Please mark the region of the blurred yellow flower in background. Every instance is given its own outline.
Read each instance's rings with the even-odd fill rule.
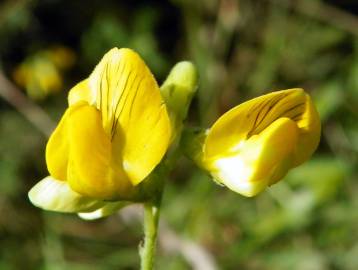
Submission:
[[[284,177],[289,169],[296,167],[308,159],[318,146],[320,135],[320,123],[319,116],[309,96],[301,89],[289,89],[264,95],[243,103],[230,110],[220,117],[209,130],[196,136],[197,144],[201,146],[188,153],[197,163],[201,167],[208,171],[218,183],[222,184],[234,191],[248,197],[254,196],[269,186],[275,183]]]
[[[69,68],[74,64],[75,58],[75,54],[68,48],[62,46],[58,46],[53,48],[41,51],[26,58],[24,62],[17,66],[13,73],[13,78],[18,85],[24,88],[29,96],[33,99],[40,100],[53,93],[59,92],[63,87],[63,80],[62,75],[63,71]]]
[[[50,175],[33,187],[29,194],[30,199],[34,205],[45,209],[66,212],[89,212],[102,209],[112,209],[123,205],[107,201],[132,201],[138,192],[137,187],[153,170],[165,154],[169,145],[171,136],[171,127],[169,117],[158,86],[152,74],[138,54],[129,49],[120,49],[114,48],[107,53],[96,67],[90,77],[76,85],[69,93],[69,107],[64,114],[60,122],[48,141],[46,149],[46,163]]]

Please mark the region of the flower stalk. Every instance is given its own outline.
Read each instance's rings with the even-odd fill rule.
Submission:
[[[158,230],[158,224],[160,213],[160,202],[156,203],[151,202],[144,204],[144,244],[140,248],[141,266],[141,270],[149,270],[153,269],[155,253],[156,253],[156,246]]]
[[[160,89],[166,104],[168,108],[172,126],[172,142],[166,157],[149,177],[155,187],[155,191],[151,201],[144,203],[144,244],[140,246],[141,270],[152,270],[154,266],[154,260],[156,251],[156,247],[161,201],[165,186],[165,180],[175,164],[179,153],[179,143],[182,133],[183,121],[185,120],[191,100],[197,88],[197,73],[195,67],[189,62],[184,61],[175,65]]]

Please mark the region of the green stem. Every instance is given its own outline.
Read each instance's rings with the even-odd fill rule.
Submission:
[[[141,270],[153,270],[155,251],[156,251],[156,247],[157,231],[160,212],[160,208],[159,204],[160,203],[156,204],[149,202],[144,205],[144,233],[145,235],[144,240],[144,244],[141,248],[141,253],[140,251],[141,259]]]

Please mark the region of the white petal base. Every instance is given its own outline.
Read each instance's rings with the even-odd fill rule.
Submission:
[[[232,157],[219,159],[216,163],[216,172],[211,174],[215,179],[226,186],[230,189],[244,196],[248,197],[252,197],[256,195],[260,192],[267,187],[269,177],[266,179],[262,179],[254,181],[250,181],[254,172],[253,171],[252,166],[248,166],[239,156],[234,156]]]
[[[129,202],[121,201],[119,202],[110,202],[106,203],[103,207],[92,212],[86,213],[78,213],[79,217],[85,220],[94,220],[106,217],[115,213],[120,209],[130,204]]]
[[[60,212],[68,213],[87,212],[91,212],[104,206],[105,202],[97,200],[92,199],[84,196],[72,190],[66,182],[57,180],[50,176],[48,176],[42,180],[38,183],[30,190],[28,195],[31,202],[36,206],[45,210],[55,211]]]

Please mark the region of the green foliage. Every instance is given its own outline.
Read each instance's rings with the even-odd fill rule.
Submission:
[[[138,9],[133,15],[133,19],[128,25],[119,19],[114,12],[112,13],[107,12],[98,14],[94,18],[92,23],[83,35],[81,42],[81,47],[88,65],[93,66],[95,65],[105,52],[114,47],[127,47],[136,50],[148,63],[153,71],[159,74],[164,74],[169,68],[168,62],[158,49],[158,42],[154,34],[156,23],[157,12],[153,8],[145,7],[147,8]]]
[[[295,169],[281,182],[255,198],[244,198],[214,183],[187,160],[181,159],[166,188],[163,201],[162,218],[178,238],[196,244],[210,253],[220,269],[279,270],[318,270],[322,269],[355,270],[358,264],[358,190],[357,177],[358,125],[358,37],[343,23],[348,17],[358,30],[358,20],[350,6],[335,7],[342,1],[314,1],[321,7],[314,12],[310,12],[311,0],[288,1],[231,0],[223,1],[79,1],[72,5],[62,0],[46,1],[7,0],[0,3],[0,66],[9,79],[20,64],[37,53],[57,45],[69,47],[76,55],[76,64],[61,77],[63,82],[62,93],[57,93],[36,104],[55,119],[64,111],[66,93],[75,83],[86,77],[106,50],[112,47],[131,47],[140,53],[158,78],[164,78],[173,64],[182,60],[192,60],[199,69],[199,91],[189,111],[189,122],[205,126],[234,105],[269,90],[303,87],[312,94],[322,119],[322,137],[319,149],[310,161]],[[0,269],[104,269],[138,269],[139,261],[136,248],[142,233],[139,221],[116,216],[93,222],[85,222],[73,216],[41,212],[30,205],[26,195],[31,186],[46,175],[44,156],[45,137],[9,104],[0,99]],[[161,246],[158,251],[157,269],[193,269],[193,264],[182,250]],[[50,17],[54,14],[66,17],[66,21],[58,21]]]

